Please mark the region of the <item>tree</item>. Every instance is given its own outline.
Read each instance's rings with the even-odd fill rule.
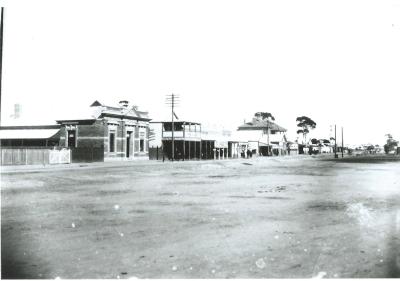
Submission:
[[[329,145],[331,143],[330,140],[326,139],[321,139],[320,142],[325,145]]]
[[[268,153],[266,154],[270,155],[270,151],[269,134],[269,124],[271,121],[269,120],[275,121],[275,119],[273,115],[271,113],[267,112],[258,112],[253,116],[255,116],[257,120],[266,121],[267,121],[267,131],[266,129],[267,135],[267,137]]]
[[[384,150],[386,154],[391,153],[389,152],[394,151],[395,154],[399,142],[394,139],[393,138],[391,134],[386,134],[387,140],[385,145],[384,146]]]
[[[310,118],[306,116],[296,117],[297,125],[297,126],[302,128],[297,131],[297,134],[302,134],[303,136],[303,143],[306,143],[306,139],[307,135],[310,131],[310,130],[315,128],[316,127],[316,123]]]
[[[267,112],[256,112],[254,116],[259,120],[268,120],[268,122],[271,118],[272,121],[275,121],[275,119],[273,115],[271,113]]]
[[[366,149],[370,154],[375,153],[375,149],[374,145],[370,144],[371,145],[368,145]]]

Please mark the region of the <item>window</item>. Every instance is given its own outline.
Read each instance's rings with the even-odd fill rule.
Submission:
[[[142,139],[140,139],[140,151],[143,152],[144,150],[144,140]]]
[[[109,152],[115,152],[115,132],[110,132],[109,137]]]

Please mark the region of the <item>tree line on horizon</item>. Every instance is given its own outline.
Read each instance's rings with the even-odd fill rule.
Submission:
[[[303,144],[307,144],[307,136],[310,131],[316,128],[316,122],[307,116],[300,116],[296,118],[296,120],[298,129],[296,133],[303,136]],[[390,153],[394,151],[397,153],[400,141],[395,140],[391,134],[384,135],[387,137],[386,143],[384,146],[384,151],[386,154]],[[275,119],[271,112],[258,112],[254,114],[257,119],[270,122],[271,121],[275,121]],[[329,140],[325,139],[320,140],[320,141],[314,138],[310,140],[313,145],[317,144],[321,141],[324,143],[330,143],[331,140],[336,140],[332,136]],[[269,130],[267,130],[267,134],[269,134]]]

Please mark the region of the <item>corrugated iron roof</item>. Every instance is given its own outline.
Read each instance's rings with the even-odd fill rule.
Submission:
[[[61,129],[1,129],[0,132],[0,139],[49,139],[56,135],[59,131]]]

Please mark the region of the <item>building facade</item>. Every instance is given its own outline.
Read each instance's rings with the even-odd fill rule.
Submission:
[[[129,106],[128,101],[121,101],[118,107],[102,105],[100,102],[96,101],[90,107],[91,115],[87,117],[63,120],[57,120],[57,123],[61,126],[60,131],[60,145],[66,147],[73,149],[77,148],[83,151],[93,148],[104,153],[104,161],[115,160],[126,160],[138,158],[147,158],[149,149],[149,123],[150,119],[147,112],[141,111],[135,106]]]
[[[262,120],[255,118],[250,122],[244,123],[238,127],[238,134],[240,134],[241,139],[247,139],[249,144],[249,148],[253,154],[262,156],[283,155],[288,154],[287,140],[286,135],[286,129],[280,126],[275,123],[268,120]]]
[[[231,135],[229,131],[222,131],[203,129],[201,123],[186,121],[177,121],[173,123],[174,129],[172,131],[172,122],[168,121],[162,122],[150,122],[150,129],[151,134],[150,141],[150,159],[184,160],[197,159],[222,159],[239,157],[239,145],[237,141],[231,140]],[[172,134],[174,134],[174,145],[172,150]]]

